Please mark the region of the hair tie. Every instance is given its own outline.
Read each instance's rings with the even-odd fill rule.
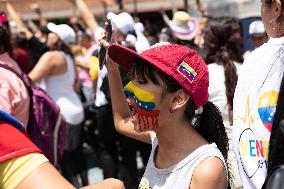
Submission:
[[[7,17],[5,15],[1,15],[0,18],[0,25],[1,27],[3,23],[7,23],[8,21]]]

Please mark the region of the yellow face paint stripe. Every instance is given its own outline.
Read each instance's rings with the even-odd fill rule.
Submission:
[[[131,81],[125,86],[125,90],[126,89],[131,92],[135,94],[134,95],[141,101],[146,102],[154,102],[154,101],[156,98],[154,94],[148,91],[142,89],[138,87]]]

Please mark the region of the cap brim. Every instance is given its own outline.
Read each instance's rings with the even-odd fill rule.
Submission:
[[[146,61],[148,62],[150,61],[136,52],[130,49],[119,44],[113,44],[109,46],[108,50],[108,54],[112,60],[129,70],[133,67],[137,59],[141,59]]]
[[[47,29],[51,32],[53,33],[57,33],[58,29],[57,25],[51,22],[50,21],[47,25]]]
[[[174,68],[169,66],[166,66],[162,65],[159,61],[160,60],[156,60],[154,57],[152,58],[148,56],[143,56],[144,50],[142,54],[140,54],[130,49],[119,44],[112,44],[108,49],[108,54],[112,60],[121,65],[128,70],[132,69],[135,64],[139,59],[154,66],[166,74],[172,76],[173,72],[170,70]]]

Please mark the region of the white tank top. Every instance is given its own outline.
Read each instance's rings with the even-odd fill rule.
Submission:
[[[159,143],[156,137],[152,145],[152,149],[150,157],[144,174],[141,180],[139,185],[139,189],[189,189],[193,172],[195,168],[199,165],[201,161],[211,156],[215,156],[222,160],[226,168],[226,165],[223,157],[216,144],[215,143],[204,145],[200,147],[190,154],[184,159],[177,164],[165,169],[160,169],[155,166],[155,152]]]
[[[68,124],[76,125],[81,123],[83,121],[84,117],[83,107],[81,102],[73,87],[75,80],[75,70],[73,60],[71,56],[64,53],[65,58],[67,65],[67,70],[63,75],[53,76],[49,76],[45,79],[46,91],[49,96],[55,101],[60,108],[62,114],[66,120]]]

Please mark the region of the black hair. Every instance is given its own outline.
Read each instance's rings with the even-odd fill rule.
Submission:
[[[10,31],[9,24],[8,22],[5,22],[0,25],[0,51],[3,51],[0,53],[8,52],[11,57],[15,57],[13,55],[13,50],[11,42],[11,35]],[[7,17],[5,13],[4,12],[0,12],[0,16],[4,15],[5,16]]]
[[[70,47],[66,45],[63,41],[59,39],[58,42],[51,47],[50,50],[55,50],[62,51],[67,54],[71,55],[73,58],[73,54]]]
[[[227,161],[228,153],[228,139],[223,122],[221,114],[218,108],[211,102],[207,102],[203,107],[203,114],[196,116],[195,111],[196,107],[191,97],[190,98],[185,111],[185,119],[192,123],[194,127],[200,135],[210,143],[216,143],[217,147],[221,152],[224,157],[226,164],[228,165]],[[176,80],[160,71],[160,70],[151,65],[152,64],[147,63],[140,59],[137,59],[134,67],[130,74],[132,78],[134,77],[140,80],[145,82],[150,80],[152,82],[156,85],[164,85],[166,92],[172,93],[184,88],[176,81]],[[163,83],[159,83],[159,77]]]
[[[220,17],[218,18],[214,18],[210,19],[205,30],[204,41],[204,45],[206,53],[207,54],[205,60],[208,63],[206,64],[215,63],[223,65],[224,69],[225,79],[226,93],[228,104],[231,111],[233,108],[233,101],[234,93],[238,78],[237,73],[236,67],[234,62],[242,63],[243,59],[241,47],[240,26],[238,20],[234,18],[230,17]]]

